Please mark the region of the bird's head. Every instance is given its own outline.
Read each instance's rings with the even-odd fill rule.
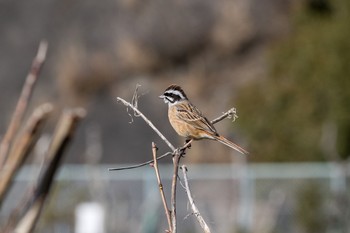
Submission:
[[[172,105],[184,100],[188,100],[187,96],[186,95],[180,86],[173,84],[174,85],[170,85],[159,98],[162,98],[166,104],[167,103],[170,105]]]

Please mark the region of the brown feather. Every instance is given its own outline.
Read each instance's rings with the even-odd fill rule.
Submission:
[[[177,117],[187,123],[192,124],[195,128],[209,132],[213,135],[218,135],[218,134],[215,128],[202,114],[198,108],[197,108],[192,104],[188,101],[181,101],[180,103],[176,104],[177,112]]]
[[[242,154],[246,155],[250,153],[236,144],[230,141],[224,137],[222,136],[218,136],[214,138],[216,139],[214,140],[216,140],[229,147],[241,153]]]

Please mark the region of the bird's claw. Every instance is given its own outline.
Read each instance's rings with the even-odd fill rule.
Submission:
[[[185,140],[185,145],[187,145],[186,148],[191,149],[191,143],[189,143],[191,141],[191,139],[187,139]],[[189,143],[189,144],[188,143]],[[188,145],[187,144],[188,144]]]

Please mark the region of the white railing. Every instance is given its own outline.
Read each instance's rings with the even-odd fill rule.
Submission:
[[[269,232],[278,219],[279,210],[288,197],[293,196],[289,192],[291,188],[283,189],[286,184],[296,189],[294,181],[303,181],[307,186],[309,181],[325,180],[321,182],[332,193],[347,190],[346,178],[350,175],[350,164],[328,163],[267,163],[255,164],[237,163],[235,164],[187,164],[189,177],[196,203],[203,215],[213,223],[214,232],[232,232],[232,227],[250,232],[261,232],[255,228],[264,229]],[[116,228],[115,232],[123,231],[132,232],[141,232],[146,228],[156,229],[161,232],[156,225],[152,227],[148,226],[150,217],[163,218],[163,212],[156,209],[161,205],[155,178],[154,169],[150,167],[146,167],[130,170],[109,172],[107,168],[126,166],[126,164],[98,165],[94,166],[84,165],[63,165],[56,179],[56,183],[65,183],[72,191],[77,183],[84,184],[87,190],[98,189],[109,196],[106,201],[111,207],[119,209],[121,203],[124,211],[138,212],[145,208],[150,214],[145,215],[139,214],[128,218],[122,213],[112,213],[106,208],[106,216],[115,218],[117,222],[124,223],[132,228],[120,230]],[[27,166],[22,169],[16,179],[18,183],[32,181],[38,174],[39,166]],[[173,170],[172,165],[160,164],[160,172],[165,188],[169,188]],[[179,195],[180,210],[178,214],[186,216],[186,197]],[[265,181],[274,183],[273,190],[266,190]],[[233,196],[221,195],[228,190]],[[219,203],[225,203],[221,209],[217,210]],[[72,210],[81,203],[78,202],[72,206]],[[257,193],[262,193],[265,197],[261,199]],[[179,188],[180,194],[185,191]],[[204,196],[202,192],[208,192]],[[221,187],[216,189],[210,187]],[[219,215],[218,211],[223,211]],[[223,214],[227,219],[223,218]]]

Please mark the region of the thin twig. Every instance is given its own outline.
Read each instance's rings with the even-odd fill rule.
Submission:
[[[175,148],[165,137],[154,125],[147,117],[134,106],[130,103],[119,97],[117,97],[117,101],[119,101],[123,103],[124,105],[129,107],[133,109],[137,114],[136,116],[138,116],[142,117],[147,124],[155,131],[158,135],[169,147],[172,151],[175,151]]]
[[[37,54],[32,63],[31,68],[27,76],[21,93],[16,106],[13,116],[6,132],[1,142],[0,147],[0,168],[2,168],[7,159],[10,146],[15,135],[21,123],[34,87],[40,71],[46,58],[46,56],[48,45],[47,41],[41,41],[38,50]]]
[[[142,167],[148,165],[150,165],[154,163],[154,160],[148,160],[150,161],[146,161],[146,162],[134,165],[122,167],[114,168],[108,168],[108,171],[115,171],[131,169]],[[157,160],[159,160],[170,155],[173,155],[173,152],[168,152],[164,154],[158,157],[157,156]]]
[[[236,108],[231,108],[231,109],[224,113],[222,113],[224,114],[215,119],[210,122],[213,124],[214,124],[226,118],[232,118],[234,122],[236,118],[238,118],[237,114],[236,113]]]
[[[152,142],[152,151],[154,164],[154,168],[156,175],[160,193],[162,199],[163,205],[167,219],[169,228],[168,232],[173,232],[172,229],[172,225],[170,213],[166,200],[163,188],[163,184],[162,184],[160,175],[158,167],[157,154],[157,148],[154,142]]]
[[[116,171],[132,169],[142,167],[144,166],[153,164],[154,160],[153,159],[139,164],[129,166],[114,168],[108,168],[108,171]],[[157,160],[160,160],[170,155],[174,155],[175,152],[168,152],[164,154],[158,157],[157,156]],[[182,150],[186,149],[190,145],[193,140],[188,141],[183,147],[178,148],[177,150]]]
[[[187,170],[188,172],[186,165],[182,165],[181,167],[184,179],[185,188],[188,198],[190,205],[194,215],[199,223],[201,227],[204,231],[205,233],[209,233],[211,232],[210,229],[201,215],[199,211],[194,202],[189,186],[187,175]]]
[[[138,90],[141,85],[137,84],[136,83],[136,87],[134,91],[133,96],[131,100],[131,105],[135,107],[137,110],[138,108],[138,98],[139,100]],[[129,109],[127,107],[127,112],[131,119],[130,124],[133,123],[133,116],[129,113]],[[135,117],[139,117],[139,116],[134,110],[134,115]]]
[[[140,84],[136,84],[136,89],[135,87],[134,93],[132,98],[131,103],[134,107],[138,109],[138,101],[139,97],[138,90],[140,86],[141,88],[141,85]],[[139,115],[135,114],[135,110],[134,112],[134,116],[137,117],[139,117]]]

